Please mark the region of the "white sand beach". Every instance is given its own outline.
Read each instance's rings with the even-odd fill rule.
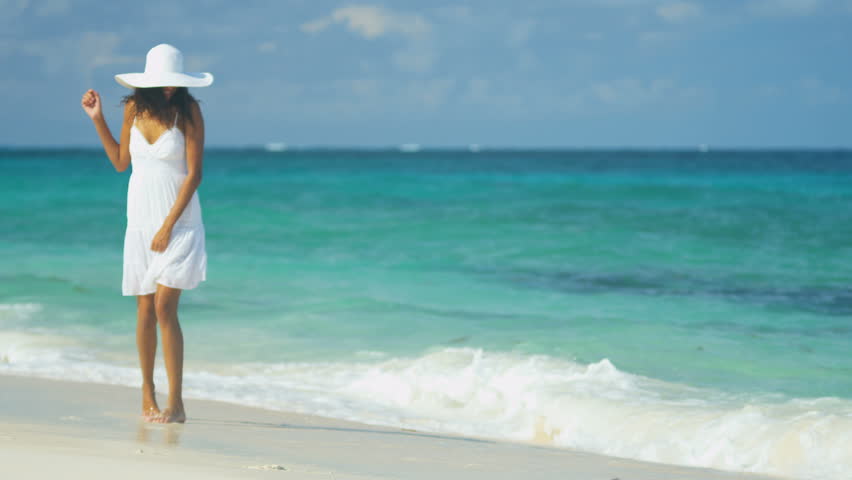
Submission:
[[[151,425],[138,419],[139,390],[125,387],[0,375],[0,461],[4,478],[15,479],[44,478],[129,479],[229,479],[234,478],[359,480],[376,479],[441,479],[632,480],[757,480],[771,477],[654,464],[556,448],[374,426],[314,416],[266,410],[204,400],[186,399],[189,421],[183,425]]]

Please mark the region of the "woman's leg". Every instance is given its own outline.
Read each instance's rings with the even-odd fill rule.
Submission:
[[[183,338],[177,315],[177,311],[181,290],[168,287],[158,284],[155,296],[155,306],[156,316],[162,338],[164,359],[169,383],[169,398],[168,407],[152,420],[159,423],[184,422],[186,418],[182,398],[183,348]]]
[[[136,338],[139,360],[142,376],[142,417],[148,419],[160,413],[156,401],[153,374],[157,343],[157,332],[156,328],[157,322],[155,311],[154,294],[137,296],[137,315]]]

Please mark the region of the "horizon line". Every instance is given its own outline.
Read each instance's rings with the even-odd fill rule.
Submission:
[[[852,151],[852,146],[805,146],[765,145],[761,146],[747,145],[714,146],[708,145],[676,145],[642,146],[631,145],[615,146],[589,145],[585,146],[533,145],[485,145],[481,144],[459,145],[431,145],[409,144],[375,145],[292,145],[272,142],[264,144],[226,145],[206,145],[205,150],[264,151],[271,153],[279,153],[313,151],[365,151],[411,153],[446,151],[476,153],[500,151],[661,151],[706,153],[715,152],[750,151]],[[102,150],[102,145],[0,145],[0,150]]]

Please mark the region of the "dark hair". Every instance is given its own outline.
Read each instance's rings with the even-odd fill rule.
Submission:
[[[191,105],[199,102],[191,95],[186,87],[177,87],[175,93],[167,101],[162,87],[152,87],[150,88],[134,88],[134,92],[122,98],[121,104],[125,104],[132,99],[135,110],[134,115],[140,114],[156,119],[164,125],[171,125],[175,117],[175,112],[180,114],[179,121],[187,121],[192,124]]]

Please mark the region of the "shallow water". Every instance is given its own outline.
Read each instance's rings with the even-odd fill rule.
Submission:
[[[248,150],[207,152],[200,195],[207,234],[209,281],[183,295],[180,312],[187,343],[187,394],[366,421],[525,440],[544,435],[557,445],[656,461],[831,479],[852,468],[852,246],[852,152],[505,151],[501,152],[290,151],[276,153]],[[127,175],[114,173],[100,151],[0,151],[0,371],[137,385],[133,299],[119,296]]]

